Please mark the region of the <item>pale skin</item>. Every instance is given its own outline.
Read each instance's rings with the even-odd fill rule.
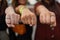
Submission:
[[[21,18],[21,21],[25,24],[29,24],[31,26],[36,24],[36,17],[34,13],[32,12],[27,8],[24,9],[22,14],[21,17],[18,13],[17,15],[12,9],[11,11],[11,7],[9,8],[7,8],[5,12],[6,14],[6,23],[8,26],[9,27],[14,27],[14,24],[18,24],[18,23]],[[19,10],[20,6],[19,6],[15,9],[17,10]],[[20,11],[18,11],[18,12],[19,12]],[[17,19],[16,20],[16,18],[17,18]]]
[[[22,13],[21,16],[16,13],[15,12],[13,9],[14,8],[7,8],[5,12],[6,14],[6,23],[8,26],[9,27],[14,27],[14,24],[18,24],[18,23],[21,18],[21,21],[25,24],[30,24],[28,25],[32,26],[36,24],[36,19],[37,21],[35,14],[36,13],[31,12],[28,8],[24,8]],[[41,5],[37,7],[36,10],[40,18],[39,18],[41,23],[44,24],[49,24],[53,26],[56,26],[56,18],[55,13],[50,11],[42,5]],[[20,4],[17,8],[16,6],[16,9],[19,13],[19,9],[21,5]],[[22,2],[24,5],[25,6],[25,4],[24,4],[25,2],[24,3]],[[18,1],[21,2],[20,0]],[[43,12],[42,13],[42,11],[43,11]],[[52,15],[54,16],[51,16]],[[8,19],[8,17],[9,17],[9,18]],[[16,18],[17,18],[17,19],[16,20]]]
[[[36,10],[39,16],[40,22],[43,24],[50,24],[52,26],[56,26],[56,18],[55,13],[50,11],[42,5],[41,5],[37,7]],[[43,11],[43,12],[42,13],[42,11]]]
[[[11,5],[10,7],[6,8],[5,12],[6,14],[6,19],[5,20],[8,27],[14,27],[14,24],[18,24],[20,17],[20,15],[16,14],[13,8],[12,7]]]
[[[7,23],[8,27],[14,27],[14,24],[18,24],[21,18],[21,21],[25,24],[29,24],[31,26],[36,24],[36,17],[34,13],[32,12],[27,8],[24,9],[22,15],[20,16],[19,14],[15,13],[14,9],[12,7],[8,7],[5,11],[6,15],[6,20],[5,18],[6,22],[6,25]],[[20,3],[24,5],[25,7],[25,2],[27,1],[18,0],[19,2]],[[21,5],[20,4],[17,8],[16,6],[16,10],[19,10],[19,9]],[[22,1],[22,2],[21,3],[21,1]],[[18,11],[18,12],[19,12],[20,11]],[[17,18],[17,19],[16,20],[16,18]]]
[[[36,24],[36,18],[35,14],[28,9],[29,8],[24,8],[22,13],[21,16],[21,21],[25,24],[30,24],[28,25],[32,26]],[[16,10],[18,11],[21,6],[21,5],[17,7]],[[23,5],[22,4],[22,6],[23,6]]]
[[[28,9],[29,8],[24,8],[22,13],[21,14],[21,21],[25,24],[29,24],[30,26],[34,26],[36,23],[36,18],[35,14]],[[19,3],[23,5],[18,5],[20,6],[16,7],[16,11],[20,12],[19,11],[20,7],[22,6],[22,7],[26,5],[27,0],[18,0]]]
[[[50,12],[50,11],[48,11],[45,7],[41,5],[41,6],[38,7],[37,10],[40,10],[36,12],[39,12],[39,16],[40,16],[40,21],[42,24],[52,24],[53,26],[56,26],[56,18],[54,12]],[[31,12],[28,9],[24,9],[25,11],[22,13],[22,15],[21,15],[21,19],[24,24],[30,24],[30,25],[34,25],[34,22],[36,24],[36,17],[35,14],[33,12]],[[19,20],[20,16],[17,14],[14,11],[11,13],[10,10],[6,9],[6,10],[8,10],[8,11],[6,11],[6,13],[7,14],[6,17],[8,17],[10,15],[10,18],[12,19],[11,21],[10,19],[6,19],[6,23],[7,23],[7,25],[10,27],[10,26],[12,27],[11,25],[17,24]],[[7,20],[10,22],[11,22],[9,23],[7,22]],[[17,20],[16,20],[16,17],[18,18]],[[51,15],[54,15],[54,16],[51,16]],[[13,14],[15,15],[13,16]],[[15,17],[15,18],[12,18]],[[41,8],[41,7],[43,7]],[[44,11],[42,12],[42,11]],[[44,17],[42,18],[42,17]],[[35,19],[33,20],[33,19]],[[17,21],[15,22],[15,21]],[[10,24],[10,23],[12,23]],[[20,8],[20,7],[19,7]],[[11,9],[11,8],[10,8]],[[40,8],[40,9],[39,8]],[[12,10],[11,10],[12,11]],[[28,12],[27,11],[28,11]],[[14,20],[13,19],[14,19]],[[32,20],[31,19],[32,19]],[[9,20],[10,20],[10,21]],[[15,20],[15,21],[14,20]],[[27,21],[28,20],[28,21]],[[35,21],[34,20],[35,20]],[[53,24],[52,24],[53,23]]]

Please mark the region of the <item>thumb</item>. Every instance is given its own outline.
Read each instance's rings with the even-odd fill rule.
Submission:
[[[15,25],[11,24],[11,27],[15,27]]]

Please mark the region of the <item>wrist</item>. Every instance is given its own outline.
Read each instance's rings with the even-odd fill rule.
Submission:
[[[24,6],[20,6],[19,11],[20,14],[22,15],[23,12],[26,7]]]
[[[22,16],[23,9],[24,11],[24,6],[19,8],[19,12]]]
[[[40,5],[36,7],[36,14],[39,16],[42,11],[43,5]]]
[[[12,14],[16,12],[14,10],[10,5],[7,9],[6,7],[5,14]]]

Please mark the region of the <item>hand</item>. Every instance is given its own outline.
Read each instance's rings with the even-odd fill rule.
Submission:
[[[36,24],[36,19],[37,21],[36,16],[36,15],[27,8],[25,8],[22,13],[21,15],[21,19],[24,24],[30,24],[28,25],[32,26]]]
[[[50,14],[52,14],[48,11],[42,11],[44,12],[40,12],[39,18],[41,23],[46,24],[50,24],[51,19],[50,15],[51,16]]]
[[[18,24],[20,17],[21,16],[15,13],[8,14],[10,13],[6,14],[6,16],[5,20],[8,27],[15,27],[14,24]]]
[[[44,13],[40,13],[40,17],[39,15],[40,19],[40,22],[44,24],[50,24],[50,26],[56,26],[56,17],[54,12],[48,12]]]
[[[39,14],[38,13],[40,21],[42,24],[50,24],[52,26],[56,26],[56,18],[55,13],[50,11],[42,5],[41,5],[39,6],[38,6],[36,10]],[[53,16],[52,17],[52,15],[53,15]]]
[[[16,14],[12,6],[8,6],[10,7],[6,8],[5,13],[6,13],[6,17],[5,20],[8,27],[14,27],[14,24],[17,24],[20,18],[20,15]]]
[[[51,14],[51,26],[50,24],[51,28],[53,25],[55,28],[56,24],[56,16],[54,12],[50,12]]]

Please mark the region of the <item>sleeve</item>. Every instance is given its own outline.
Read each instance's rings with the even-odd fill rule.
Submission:
[[[43,4],[39,2],[37,2],[34,7],[35,14],[36,12],[36,8],[41,5]]]
[[[59,6],[60,8],[60,3],[58,1],[57,3]]]

